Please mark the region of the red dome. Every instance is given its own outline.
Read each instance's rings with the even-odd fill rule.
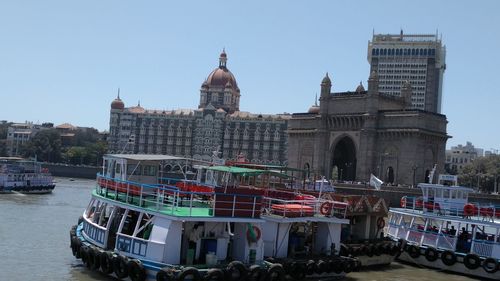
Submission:
[[[120,98],[116,98],[116,99],[112,101],[111,105],[111,109],[115,109],[122,110],[124,109],[124,103]]]
[[[219,67],[211,72],[208,77],[206,81],[209,87],[217,86],[220,87],[224,87],[229,83],[231,84],[233,88],[237,88],[237,85],[236,80],[233,74],[225,67]]]

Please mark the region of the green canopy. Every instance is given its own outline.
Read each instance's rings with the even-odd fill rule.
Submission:
[[[276,171],[262,170],[246,168],[241,167],[229,166],[212,166],[207,168],[207,170],[217,171],[221,172],[225,172],[238,175],[245,176],[257,176],[262,174],[266,174],[285,178],[289,177],[287,175]]]

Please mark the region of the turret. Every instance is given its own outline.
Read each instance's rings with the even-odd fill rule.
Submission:
[[[405,102],[405,108],[407,108],[411,107],[412,103],[412,88],[410,83],[407,79],[406,81],[404,81],[401,87],[401,97]]]
[[[327,98],[330,95],[331,91],[332,84],[327,72],[321,83],[321,99]]]
[[[377,71],[372,71],[369,77],[368,82],[368,94],[378,94],[378,76],[376,72]]]

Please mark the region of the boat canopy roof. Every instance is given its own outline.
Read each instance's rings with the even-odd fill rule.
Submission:
[[[421,182],[418,186],[421,188],[428,188],[439,189],[458,190],[465,191],[469,193],[474,191],[472,188],[459,186],[450,186],[438,184],[422,183]]]
[[[132,160],[139,161],[149,161],[147,160],[154,161],[175,160],[183,160],[188,158],[186,158],[168,155],[146,154],[107,154],[103,157],[108,158],[115,158]]]
[[[267,174],[274,175],[280,177],[286,178],[289,177],[285,174],[274,171],[264,170],[253,169],[240,167],[230,166],[212,166],[207,168],[207,170],[209,170],[223,172],[240,175],[243,176],[257,176],[263,174]]]

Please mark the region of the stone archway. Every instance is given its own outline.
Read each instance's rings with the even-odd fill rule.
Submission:
[[[333,150],[333,154],[331,167],[337,167],[338,173],[337,180],[348,181],[354,181],[356,177],[356,149],[354,143],[350,137],[345,136],[338,141]]]
[[[389,166],[387,169],[386,173],[385,182],[393,184],[395,179],[394,173],[394,170],[392,166]]]

